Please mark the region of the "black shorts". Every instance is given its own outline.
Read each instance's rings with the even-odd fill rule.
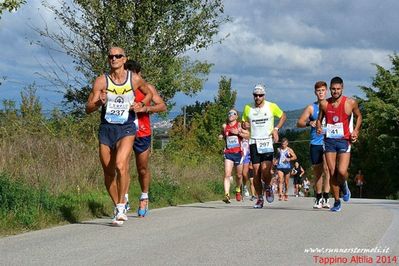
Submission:
[[[258,164],[264,161],[272,161],[273,159],[273,152],[265,153],[262,154],[258,153],[257,149],[256,144],[250,144],[250,153],[252,164]]]
[[[136,133],[136,127],[134,123],[130,123],[126,124],[100,124],[98,135],[99,140],[100,144],[108,145],[111,149],[115,149],[116,143],[122,138],[128,136],[134,136]]]
[[[292,169],[290,168],[277,168],[277,171],[279,171],[283,172],[284,175],[286,175],[290,173]]]
[[[310,157],[312,164],[313,165],[317,165],[323,163],[323,156],[324,152],[323,145],[315,145],[311,144],[310,147]]]
[[[299,177],[294,176],[293,183],[295,185],[300,185],[301,183],[301,177],[297,176]]]
[[[133,148],[135,153],[139,154],[149,149],[149,148],[151,144],[151,136],[147,136],[143,137],[136,137],[134,143]]]

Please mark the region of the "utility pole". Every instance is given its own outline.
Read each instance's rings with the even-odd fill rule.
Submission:
[[[183,106],[183,125],[185,131],[186,129],[186,106]]]

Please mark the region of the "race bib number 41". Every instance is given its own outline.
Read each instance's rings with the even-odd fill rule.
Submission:
[[[274,151],[273,146],[273,142],[272,138],[268,138],[264,139],[256,139],[256,145],[258,153],[262,154],[272,152]]]
[[[326,132],[326,136],[327,138],[340,139],[344,137],[344,133],[343,124],[341,121],[341,123],[331,124],[327,124]]]

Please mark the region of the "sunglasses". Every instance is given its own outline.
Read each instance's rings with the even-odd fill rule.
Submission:
[[[257,97],[260,98],[264,96],[264,94],[253,94],[253,95],[256,99]]]
[[[113,58],[119,59],[125,56],[126,55],[121,54],[117,54],[113,55],[112,54],[108,55],[108,57],[109,60],[115,59]]]
[[[237,113],[235,112],[230,112],[229,111],[228,116],[237,115]]]

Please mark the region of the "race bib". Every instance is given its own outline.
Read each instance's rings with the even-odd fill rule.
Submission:
[[[117,97],[115,101],[107,101],[105,117],[106,121],[112,124],[123,124],[128,120],[130,104],[129,102],[124,102],[122,97]],[[118,98],[122,98],[122,100],[119,99],[119,102],[116,101]]]
[[[344,133],[343,124],[341,121],[341,123],[331,124],[327,124],[326,133],[327,138],[340,139],[344,137]]]
[[[272,152],[274,152],[273,145],[273,141],[271,137],[270,138],[260,139],[256,139],[256,145],[258,153],[262,154]]]
[[[238,136],[228,136],[226,139],[226,144],[228,149],[233,148],[240,147],[240,145],[239,141]]]

